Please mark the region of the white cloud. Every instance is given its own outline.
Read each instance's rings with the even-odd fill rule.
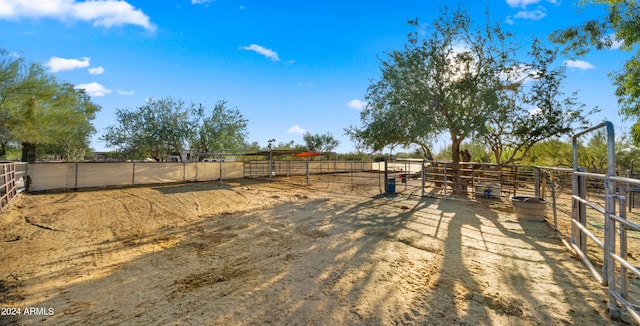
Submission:
[[[83,84],[79,84],[74,87],[77,89],[84,89],[87,93],[88,94],[92,96],[103,96],[111,93],[113,92],[102,85],[96,82],[91,82],[93,83]]]
[[[515,21],[510,17],[512,16],[507,16],[507,18],[505,20],[506,24],[510,25],[514,25],[515,23]]]
[[[624,43],[623,41],[618,39],[614,39],[611,45],[610,49],[616,50],[621,48],[622,47]]]
[[[531,4],[535,4],[541,1],[542,0],[506,0],[506,2],[510,7],[515,8],[520,7],[524,8],[529,5]]]
[[[204,4],[213,2],[216,0],[191,0],[191,3],[194,4]]]
[[[540,20],[545,17],[546,17],[546,9],[543,7],[539,7],[538,9],[532,10],[528,10],[520,11],[514,15],[514,18],[520,19],[535,20]]]
[[[124,95],[129,96],[134,95],[134,92],[133,91],[129,91],[123,90],[118,89],[117,92],[120,95]]]
[[[274,51],[272,50],[259,45],[253,44],[250,45],[241,47],[241,49],[246,50],[253,51],[273,60],[274,61],[278,61],[280,60],[278,54]]]
[[[89,68],[88,71],[90,74],[95,75],[103,74],[104,72],[104,68],[101,66],[94,68]]]
[[[361,110],[365,108],[367,104],[367,102],[362,101],[358,99],[354,99],[350,101],[347,103],[348,107],[356,109]]]
[[[574,68],[582,70],[594,69],[595,67],[590,63],[585,61],[577,60],[568,60],[564,62],[567,67]]]
[[[536,107],[537,108],[530,109],[529,112],[530,115],[537,115],[542,113],[542,110],[541,109]]]
[[[611,42],[611,47],[610,45],[609,49],[617,50],[621,48],[623,46],[624,42],[624,41],[619,39],[614,35],[616,34],[611,34],[602,38],[601,41],[605,42]]]
[[[149,31],[153,31],[155,27],[150,21],[149,17],[140,10],[134,7],[126,1],[112,0],[99,0],[78,2],[74,0],[0,0],[0,19],[18,19],[23,17],[32,18],[48,18],[66,22],[73,21],[80,21],[93,22],[94,27],[102,26],[108,28],[115,26],[121,26],[129,24],[140,26]]]
[[[510,7],[515,8],[525,8],[529,5],[536,4],[543,1],[544,0],[506,0],[506,2]],[[546,1],[552,4],[556,4],[559,2],[556,0],[548,0]]]
[[[298,82],[297,85],[301,87],[312,87],[315,85],[312,83],[308,83]]]
[[[308,131],[302,128],[298,126],[300,125],[295,125],[287,130],[288,133],[293,133],[302,135],[306,133]]]
[[[242,4],[239,8],[242,10],[244,10],[246,7],[243,5]]]
[[[83,57],[82,60],[76,59],[68,59],[56,57],[51,57],[45,65],[50,68],[50,72],[54,73],[56,72],[75,69],[88,67],[90,64],[90,58],[86,57]]]

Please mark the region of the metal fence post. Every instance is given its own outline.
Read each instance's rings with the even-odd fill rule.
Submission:
[[[620,284],[620,293],[624,299],[628,299],[629,297],[628,287],[629,283],[628,278],[628,269],[621,263],[620,270],[621,277]],[[620,242],[620,246],[619,250],[620,256],[624,258],[628,257],[627,242],[627,227],[622,223],[619,224]],[[619,215],[621,219],[626,220],[626,205],[627,197],[625,194],[625,187],[621,185],[618,189]],[[609,285],[611,289],[611,284],[615,284],[615,281],[610,281]],[[615,233],[615,227],[614,230]]]
[[[388,178],[388,163],[386,158],[384,161],[384,193],[387,193],[388,191],[388,184],[387,186]]]
[[[551,189],[552,203],[553,221],[554,229],[557,230],[558,228],[557,222],[556,191],[556,187],[555,180],[554,171],[552,168],[549,172],[549,174],[551,181]]]
[[[272,180],[273,166],[273,151],[274,150],[270,149],[269,154],[269,158],[268,167],[269,173],[268,173],[270,182]]]
[[[541,184],[540,171],[536,166],[534,169],[535,175],[534,173],[535,191],[535,196],[536,198],[540,198],[541,196],[541,190],[540,192]]]
[[[447,168],[446,163],[447,162],[443,163],[444,168],[444,175],[443,186],[444,192],[443,190],[444,195],[443,199],[446,199],[447,195],[446,193],[447,191]]]
[[[424,197],[425,193],[425,173],[426,168],[425,166],[426,162],[423,158],[421,165],[421,197]]]
[[[585,176],[579,174],[578,179],[578,197],[582,199],[586,199],[586,187]],[[586,218],[587,220],[586,211],[586,206],[583,202],[578,202],[578,221],[582,226],[586,226]],[[580,241],[579,247],[582,252],[586,253],[587,251],[586,234],[579,229]],[[583,166],[578,169],[579,172],[586,172],[586,170]]]
[[[79,166],[77,160],[75,163],[75,182],[74,189],[77,190],[78,188],[78,168]]]

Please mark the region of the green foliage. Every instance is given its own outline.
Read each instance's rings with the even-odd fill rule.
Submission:
[[[571,138],[563,141],[558,138],[553,138],[537,144],[533,146],[528,157],[521,163],[525,165],[562,167],[573,168],[573,151]],[[601,130],[594,132],[589,138],[580,138],[581,142],[578,143],[578,166],[583,166],[592,170],[603,170],[607,168],[607,141],[605,132]],[[634,145],[628,134],[624,134],[616,138],[615,142],[616,170],[623,171],[629,169],[630,164],[633,159],[640,159],[640,148]]]
[[[116,115],[117,125],[108,127],[102,139],[111,147],[117,147],[120,152],[128,154],[130,157],[141,158],[148,156],[158,161],[162,160],[173,153],[180,155],[184,153],[189,140],[194,138],[195,130],[191,127],[194,123],[198,108],[193,104],[187,106],[183,101],[167,98],[158,100],[152,99],[135,111],[116,109]]]
[[[449,159],[458,162],[463,141],[474,137],[489,147],[497,163],[511,163],[523,159],[533,144],[556,135],[571,132],[573,123],[582,122],[583,107],[575,102],[575,96],[565,97],[561,90],[561,82],[564,77],[564,68],[550,68],[556,57],[555,51],[544,48],[538,41],[534,41],[528,54],[529,61],[521,60],[520,45],[512,34],[502,31],[499,25],[488,20],[482,28],[475,28],[466,11],[460,9],[450,12],[446,8],[423,35],[418,32],[410,34],[404,49],[390,52],[387,59],[381,63],[381,78],[369,87],[366,97],[368,105],[361,113],[362,128],[352,126],[345,131],[359,147],[379,151],[388,146],[414,144],[419,146],[427,159],[432,159],[431,144],[435,138],[444,133],[449,135],[451,147]],[[418,29],[421,25],[415,20],[409,23]],[[477,159],[488,160],[482,153]]]
[[[93,103],[84,91],[75,89],[71,84],[60,83],[39,64],[29,64],[23,58],[14,56],[5,50],[0,50],[0,143],[4,149],[8,143],[15,143],[22,144],[23,153],[22,160],[31,162],[35,161],[36,145],[43,147],[47,152],[62,156],[67,159],[81,157],[88,148],[89,138],[95,131],[91,123],[100,107]]]
[[[492,163],[492,158],[491,153],[487,151],[487,145],[477,139],[473,139],[471,143],[464,143],[460,148],[464,150],[468,150],[471,155],[471,162],[477,162]]]
[[[51,128],[46,131],[51,140],[43,145],[43,147],[46,153],[57,154],[67,161],[74,160],[82,160],[84,156],[89,150],[89,139],[95,132],[95,127],[89,122],[95,118],[95,114],[100,110],[99,106],[91,102],[89,95],[83,90],[74,89],[73,85],[65,84],[58,94],[58,99],[65,102],[58,109],[52,112],[49,118]]]
[[[351,161],[357,161],[368,162],[373,160],[373,158],[371,154],[366,153],[359,151],[355,151],[357,152],[350,152],[345,154],[341,154],[339,158],[340,160]]]
[[[623,66],[621,71],[611,72],[610,75],[613,79],[613,83],[616,88],[616,94],[620,108],[620,113],[629,118],[640,118],[640,48],[636,47],[640,42],[640,7],[636,0],[583,0],[582,5],[592,4],[606,6],[607,14],[603,17],[586,21],[581,26],[574,26],[553,32],[550,36],[551,41],[564,45],[563,53],[576,56],[583,56],[594,47],[598,50],[612,48],[618,44],[622,50],[635,51],[632,56]],[[632,131],[635,144],[640,144],[639,127],[635,127]]]
[[[291,140],[292,141],[286,142],[288,143],[280,142],[274,147],[274,149],[281,150],[294,150],[305,151],[306,147],[305,146],[300,144],[296,144],[295,141]]]
[[[533,145],[559,135],[566,135],[572,133],[575,129],[587,126],[590,122],[584,117],[597,110],[585,113],[583,104],[578,103],[576,92],[566,97],[562,90],[562,82],[565,77],[565,66],[553,67],[556,57],[556,51],[543,47],[537,39],[533,43],[528,55],[530,62],[522,62],[514,61],[503,69],[504,73],[501,77],[502,87],[498,89],[499,101],[492,114],[489,118],[488,130],[485,134],[480,133],[479,138],[488,145],[494,156],[494,163],[510,164],[522,161],[529,153]]]
[[[541,142],[534,145],[531,149],[528,156],[522,161],[520,163],[524,165],[537,166],[568,167],[567,168],[572,167],[573,161],[571,141],[569,140],[563,141],[556,137]]]
[[[255,141],[251,143],[246,145],[245,148],[245,149],[249,151],[254,151],[262,149],[258,142]]]
[[[247,126],[248,120],[244,119],[240,111],[236,108],[228,108],[225,101],[218,101],[215,105],[210,116],[204,116],[204,112],[201,107],[198,112],[201,121],[197,135],[192,144],[192,150],[199,152],[211,152],[244,147],[248,136]]]
[[[306,149],[310,151],[325,152],[331,152],[340,144],[339,140],[334,138],[331,133],[321,134],[311,134],[307,132],[303,135],[303,139],[305,142]]]
[[[226,148],[239,148],[245,146],[247,120],[243,118],[239,110],[227,108],[224,101],[218,102],[214,107],[210,115],[206,115],[202,105],[188,104],[181,100],[175,100],[171,98],[165,98],[159,100],[151,99],[144,105],[133,111],[120,109],[116,110],[117,125],[108,127],[106,132],[102,137],[109,147],[117,147],[119,152],[129,157],[136,158],[143,158],[148,156],[158,161],[164,160],[168,155],[178,155],[182,157],[185,153],[198,154],[204,152],[220,151]]]
[[[4,150],[6,154],[4,158],[7,160],[9,160],[13,161],[18,160],[21,158],[22,152],[20,146],[16,146],[8,143]]]

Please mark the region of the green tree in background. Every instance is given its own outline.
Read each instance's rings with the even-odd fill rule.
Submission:
[[[524,157],[531,145],[560,133],[569,132],[573,123],[582,115],[581,107],[569,99],[563,99],[560,89],[563,71],[549,68],[555,57],[555,52],[534,41],[529,52],[525,56],[515,36],[501,30],[500,26],[488,19],[483,27],[475,28],[467,11],[460,9],[453,11],[445,9],[423,34],[418,31],[410,34],[404,49],[388,53],[389,58],[381,63],[381,78],[369,87],[366,97],[368,104],[361,114],[362,128],[350,127],[346,133],[360,146],[380,150],[385,146],[417,144],[425,153],[427,158],[432,159],[431,144],[440,134],[448,134],[451,147],[451,159],[453,163],[454,190],[459,193],[466,191],[466,186],[460,177],[459,168],[461,146],[465,140],[477,137],[490,147],[498,163],[511,163]],[[504,153],[509,151],[515,153],[504,162]],[[417,29],[421,26],[416,20],[409,23]]]
[[[488,117],[486,130],[477,134],[480,141],[486,143],[493,155],[494,162],[500,164],[512,164],[522,162],[529,154],[530,150],[535,144],[559,135],[566,135],[572,133],[575,129],[585,127],[590,123],[585,117],[598,110],[597,108],[588,112],[584,110],[585,106],[577,101],[577,91],[567,97],[563,91],[562,86],[565,76],[565,65],[553,66],[556,60],[556,51],[543,47],[538,40],[534,40],[527,57],[532,59],[528,62],[515,61],[499,67],[502,72],[499,78],[503,86],[499,87],[496,92],[498,100]]]
[[[150,157],[160,162],[170,155],[178,155],[181,159],[188,153],[195,155],[204,152],[217,151],[227,148],[238,148],[246,146],[247,120],[243,118],[239,110],[227,108],[224,101],[218,102],[212,110],[211,115],[207,115],[202,105],[188,104],[181,100],[175,100],[171,98],[158,99],[151,99],[144,105],[132,111],[120,109],[116,111],[117,124],[108,127],[102,138],[109,147],[116,147],[118,151],[129,157],[138,158]]]
[[[305,142],[306,149],[310,151],[321,152],[332,152],[340,144],[339,140],[335,139],[331,133],[321,134],[311,134],[307,132],[303,135],[303,139]]]
[[[86,152],[90,150],[89,146],[90,138],[96,131],[90,121],[95,119],[95,115],[101,108],[92,102],[89,95],[83,90],[74,88],[72,84],[64,84],[60,90],[58,97],[65,102],[59,109],[53,111],[49,114],[50,128],[46,132],[50,140],[43,145],[44,152],[54,154],[61,155],[64,160],[70,161],[83,159]]]
[[[36,145],[47,146],[57,154],[62,155],[68,158],[72,156],[81,156],[88,147],[89,138],[94,131],[91,121],[100,107],[92,103],[84,91],[74,89],[72,85],[60,83],[39,64],[27,63],[24,58],[13,55],[6,50],[0,50],[0,156],[5,155],[7,144],[12,143],[20,144],[22,149],[22,161],[29,162],[34,162],[36,158]]]
[[[148,100],[146,104],[133,111],[116,109],[116,125],[107,127],[107,131],[102,138],[109,147],[117,147],[119,152],[129,156],[139,158],[148,156],[158,161],[164,160],[169,155],[176,154],[181,157],[186,151],[189,140],[193,139],[196,133],[195,126],[195,117],[199,108],[193,104],[187,106],[183,101],[170,98]]]
[[[613,79],[613,83],[616,88],[616,95],[618,99],[620,113],[629,118],[638,119],[632,130],[632,138],[636,144],[640,144],[640,48],[636,47],[640,42],[640,4],[635,0],[582,0],[581,5],[599,5],[606,6],[608,11],[607,15],[592,20],[588,20],[579,26],[574,26],[561,30],[556,31],[549,36],[551,40],[565,46],[563,53],[582,57],[594,47],[599,50],[617,47],[626,51],[635,51],[631,58],[624,64],[621,71],[611,72],[610,75]]]
[[[278,143],[274,148],[274,149],[281,150],[291,150],[304,151],[306,150],[305,146],[300,144],[296,144],[295,141],[291,140],[291,141],[284,143],[286,142],[278,142]]]
[[[244,118],[240,111],[236,108],[228,108],[225,101],[220,101],[215,104],[210,116],[206,116],[205,111],[201,106],[198,112],[200,122],[197,126],[198,130],[195,138],[192,143],[192,148],[196,153],[207,152],[220,151],[224,149],[234,149],[246,147],[248,134],[247,127],[248,120]]]

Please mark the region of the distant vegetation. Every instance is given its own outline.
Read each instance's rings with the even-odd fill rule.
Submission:
[[[212,109],[208,110],[202,104],[186,103],[182,100],[177,100],[171,98],[151,99],[145,104],[133,110],[116,109],[116,125],[109,126],[102,138],[109,147],[115,147],[117,151],[125,157],[138,159],[149,157],[157,161],[162,161],[172,154],[182,159],[188,155],[194,159],[203,153],[219,152],[224,149],[237,149],[249,146],[247,142],[248,133],[247,128],[247,121],[237,108],[229,108],[225,101],[217,102]]]
[[[534,144],[560,135],[569,134],[577,127],[587,125],[585,107],[576,101],[576,94],[566,95],[561,91],[566,69],[564,65],[555,65],[556,51],[546,48],[538,39],[525,46],[515,35],[501,29],[498,23],[490,21],[488,12],[485,25],[478,28],[464,9],[453,10],[443,9],[438,17],[426,26],[415,20],[408,22],[416,31],[410,34],[403,49],[390,51],[382,62],[380,79],[370,85],[366,97],[368,104],[361,114],[362,127],[352,126],[345,131],[362,148],[380,150],[389,146],[418,145],[429,159],[433,158],[432,144],[435,138],[443,134],[448,134],[454,171],[455,191],[465,192],[457,165],[462,158],[461,146],[466,140],[475,139],[484,143],[497,163],[509,164],[523,161]]]
[[[92,102],[84,90],[75,89],[73,85],[59,81],[39,64],[26,62],[24,58],[0,49],[0,157],[6,159],[13,149],[19,148],[21,152],[21,161],[33,162],[38,154],[50,154],[66,160],[82,158],[89,149],[90,137],[96,132],[91,122],[101,107]]]
[[[332,154],[323,158],[367,161],[388,158],[419,158],[460,162],[462,152],[470,154],[465,159],[477,162],[571,167],[572,163],[571,143],[564,137],[587,124],[585,106],[577,101],[577,93],[563,94],[562,87],[565,75],[564,66],[555,64],[557,50],[545,47],[540,39],[523,46],[518,38],[487,18],[484,26],[474,24],[465,10],[445,10],[430,25],[424,25],[415,20],[409,22],[415,29],[402,49],[388,52],[380,64],[381,77],[369,86],[366,95],[367,105],[361,114],[361,125],[346,127],[345,132],[357,146],[357,152]],[[38,157],[54,157],[64,160],[80,160],[89,152],[90,137],[97,132],[91,123],[100,109],[85,92],[57,79],[39,64],[28,62],[18,55],[0,49],[0,159],[20,159],[31,163]],[[331,152],[340,144],[331,134],[304,134],[304,143],[269,141],[267,146],[248,141],[247,120],[237,108],[230,108],[225,101],[216,102],[211,108],[170,97],[150,100],[136,109],[116,109],[116,124],[108,127],[101,138],[118,156],[133,159],[153,158],[160,161],[172,155],[193,158],[227,149],[286,149]],[[635,53],[618,72],[611,72],[622,114],[637,121],[630,133],[619,136],[615,143],[618,170],[627,169],[632,159],[640,157],[640,50],[640,33],[637,0],[585,0],[580,3],[602,5],[608,9],[607,16],[551,33],[550,40],[564,46],[563,54],[582,56],[591,50],[618,47]],[[597,133],[579,145],[581,166],[597,169],[606,167],[606,140],[603,133]],[[441,136],[446,134],[448,146],[440,149],[432,147]]]

